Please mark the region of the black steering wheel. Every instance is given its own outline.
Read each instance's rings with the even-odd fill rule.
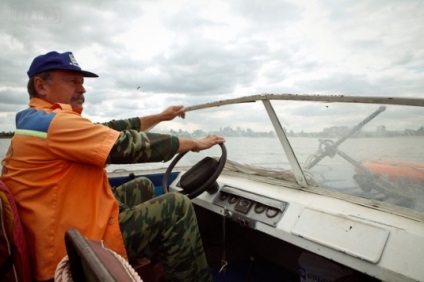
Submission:
[[[220,145],[222,152],[219,161],[210,157],[206,157],[192,167],[182,176],[178,185],[183,189],[181,193],[192,199],[196,197],[205,191],[212,193],[216,192],[219,189],[216,180],[224,168],[227,158],[226,148],[222,142]],[[168,182],[170,176],[173,169],[178,162],[187,152],[185,152],[176,156],[167,169],[162,180],[163,193],[169,193]]]

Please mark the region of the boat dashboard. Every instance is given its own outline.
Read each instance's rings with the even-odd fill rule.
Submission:
[[[247,175],[235,175],[224,171],[218,179],[219,189],[213,193],[205,192],[192,200],[194,204],[220,216],[236,223],[242,228],[252,229],[268,235],[283,242],[292,244],[302,249],[337,262],[375,278],[385,281],[417,281],[424,279],[424,270],[418,261],[410,261],[410,257],[420,257],[424,248],[424,225],[418,221],[383,212],[379,210],[355,204],[328,196],[296,189],[295,184],[284,181],[269,184],[266,179]],[[180,191],[179,180],[185,172],[181,172],[174,180],[170,186],[170,191]]]
[[[235,187],[224,185],[211,203],[222,208],[224,216],[237,222],[242,226],[247,226],[253,228],[255,228],[257,222],[258,222],[272,226],[276,226],[282,217],[285,210],[288,204],[287,202],[277,200],[269,198],[256,194],[251,194]]]

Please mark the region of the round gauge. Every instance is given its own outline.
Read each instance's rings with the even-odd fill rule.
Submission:
[[[267,207],[266,213],[267,217],[272,218],[276,216],[278,214],[279,210],[271,207],[269,207],[268,209]]]
[[[259,214],[264,212],[266,208],[266,206],[259,203],[256,203],[254,210],[255,212]]]
[[[231,203],[233,203],[237,202],[238,198],[237,196],[233,195],[231,195],[229,199],[230,204]]]
[[[243,207],[245,207],[249,206],[251,202],[249,200],[245,199],[240,199],[238,204]]]
[[[219,196],[219,199],[223,201],[227,199],[229,195],[228,193],[222,192],[221,192]]]

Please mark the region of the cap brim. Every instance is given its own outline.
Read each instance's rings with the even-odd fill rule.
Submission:
[[[97,74],[87,71],[71,68],[67,68],[61,67],[63,68],[48,68],[44,69],[41,71],[37,73],[33,74],[28,73],[28,76],[31,77],[32,77],[42,72],[58,70],[62,70],[75,72],[79,73],[83,75],[83,77],[91,77],[96,78],[94,77],[99,77]]]
[[[96,74],[91,72],[81,70],[81,71],[78,72],[82,73],[83,77],[100,77]]]

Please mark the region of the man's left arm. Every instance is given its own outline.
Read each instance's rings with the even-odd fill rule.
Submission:
[[[214,135],[209,135],[200,139],[194,139],[178,137],[170,135],[144,132],[137,132],[133,130],[127,130],[129,131],[120,132],[118,137],[110,152],[106,162],[108,164],[121,164],[140,163],[166,161],[170,160],[177,153],[183,153],[189,151],[198,152],[209,148],[217,144],[225,142],[224,138]]]

